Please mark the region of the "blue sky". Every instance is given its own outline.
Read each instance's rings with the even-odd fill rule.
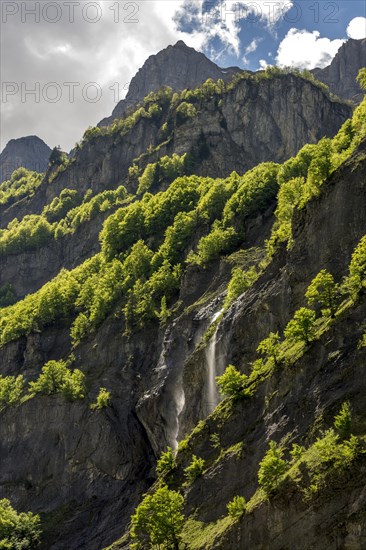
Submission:
[[[59,144],[65,150],[70,150],[81,137],[88,126],[94,125],[110,114],[118,101],[124,97],[131,79],[149,56],[180,40],[202,52],[223,67],[233,65],[252,70],[256,70],[269,64],[290,65],[306,68],[328,65],[346,38],[366,38],[366,2],[359,0],[326,1],[317,0],[228,0],[224,3],[217,0],[84,0],[77,2],[72,18],[66,0],[48,2],[13,0],[5,0],[0,3],[1,13],[1,119],[0,124],[1,150],[10,139],[28,135],[38,135],[51,147]],[[41,10],[36,16],[29,11]],[[68,83],[73,83],[72,95]]]
[[[308,62],[309,68],[313,68],[315,60],[319,62],[316,51],[328,53],[320,65],[327,65],[340,44],[339,40],[344,40],[350,37],[357,38],[365,37],[366,31],[366,18],[366,2],[355,0],[346,0],[334,2],[322,0],[318,1],[304,0],[288,2],[283,0],[271,1],[244,2],[242,7],[238,2],[215,2],[205,1],[202,7],[207,14],[207,21],[225,26],[234,24],[237,32],[239,48],[236,52],[229,43],[222,40],[219,36],[213,37],[204,45],[204,51],[213,59],[223,66],[234,65],[254,71],[259,69],[263,62],[276,65],[279,46],[290,32],[291,40],[287,40],[289,48],[293,49],[298,35],[310,35],[307,42],[304,36],[299,46],[308,44],[309,48],[301,49],[297,57],[300,61],[302,56]],[[186,15],[179,19],[180,28],[192,33],[202,27],[199,20],[185,24]],[[347,28],[352,20],[356,20],[353,25],[353,37],[351,28],[347,33]],[[337,41],[332,48],[332,41]],[[329,43],[324,39],[329,39]]]

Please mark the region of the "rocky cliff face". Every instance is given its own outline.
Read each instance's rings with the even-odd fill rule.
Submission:
[[[364,95],[364,93],[356,81],[357,74],[361,68],[365,67],[366,61],[366,39],[349,39],[340,48],[329,66],[322,69],[317,68],[312,71],[316,78],[326,84],[334,94],[340,97],[354,101],[356,103],[360,103]]]
[[[42,173],[46,170],[51,150],[41,139],[36,136],[29,136],[11,140],[10,140],[0,155],[0,183],[9,179],[13,171],[19,167],[23,167],[36,172]]]
[[[155,55],[150,56],[132,79],[125,99],[119,102],[114,109],[111,116],[104,119],[98,124],[102,126],[108,125],[125,114],[126,110],[134,106],[152,91],[156,91],[165,86],[169,86],[175,91],[186,89],[193,89],[210,78],[216,81],[220,79],[227,81],[237,72],[241,72],[238,67],[220,68],[203,54],[189,47],[182,41],[178,41],[175,45],[169,46]]]
[[[353,307],[345,308],[323,334],[309,345],[295,364],[283,365],[262,380],[253,396],[211,414],[216,403],[209,384],[230,363],[248,375],[259,342],[271,331],[282,331],[297,309],[304,304],[304,293],[316,273],[327,268],[338,283],[346,273],[353,250],[365,233],[366,189],[366,137],[354,152],[323,182],[312,199],[292,217],[293,245],[279,247],[259,278],[223,313],[222,308],[234,264],[246,269],[243,259],[249,253],[264,258],[265,244],[274,226],[277,201],[274,195],[247,215],[240,213],[241,236],[235,252],[198,265],[184,265],[184,276],[165,320],[159,311],[155,320],[128,333],[121,303],[117,301],[104,319],[78,342],[70,341],[71,318],[66,315],[35,324],[24,334],[0,346],[1,376],[24,376],[27,383],[37,379],[45,362],[67,358],[86,375],[86,398],[70,402],[59,395],[29,395],[0,411],[0,498],[9,498],[16,509],[41,513],[43,528],[42,550],[102,550],[125,533],[132,512],[155,479],[156,458],[169,445],[175,447],[199,421],[207,418],[180,449],[172,486],[185,492],[184,513],[205,525],[225,517],[227,503],[237,494],[249,499],[257,488],[258,465],[272,440],[307,445],[330,426],[343,401],[351,401],[356,435],[365,433],[365,375],[366,347],[360,345],[365,329],[366,302],[364,289]],[[196,115],[178,124],[175,110],[165,106],[159,119],[141,118],[128,132],[100,135],[86,142],[52,182],[47,176],[33,197],[28,197],[1,213],[7,220],[38,212],[65,188],[98,192],[126,181],[133,192],[137,184],[129,180],[128,169],[133,162],[142,166],[172,152],[182,154],[198,147],[203,133],[207,149],[195,169],[200,175],[227,176],[233,169],[242,173],[261,161],[285,161],[307,142],[314,143],[324,136],[333,136],[353,109],[329,97],[313,83],[288,73],[255,81],[246,78],[217,98],[214,93],[198,103]],[[336,548],[363,550],[366,533],[365,453],[344,474],[334,478],[321,495],[305,503],[298,489],[291,485],[212,537],[195,539],[195,550],[294,550],[332,550]],[[38,288],[64,268],[72,268],[99,251],[98,233],[107,214],[101,213],[75,232],[26,252],[2,257],[1,286],[12,282],[18,298]],[[189,486],[183,489],[184,471],[194,454],[205,459],[205,473]],[[111,404],[99,410],[90,408],[102,386],[111,390]],[[162,228],[159,234],[145,240],[152,250],[163,242]],[[172,129],[169,139],[163,142],[159,128],[165,123]],[[202,226],[190,241],[186,251],[196,247]],[[56,295],[42,303],[48,316]],[[106,283],[99,272],[93,282],[98,288]],[[112,548],[129,548],[128,538]],[[347,134],[337,145],[346,148]],[[131,267],[139,271],[139,256]],[[222,199],[215,194],[211,207]],[[93,287],[84,287],[87,299]],[[113,259],[117,265],[124,251]],[[0,331],[4,328],[0,309]],[[184,235],[178,234],[177,247]],[[114,226],[117,236],[120,222]],[[136,240],[140,237],[137,223]]]
[[[207,414],[205,391],[207,365],[203,349],[195,349],[213,316],[221,307],[220,289],[231,274],[224,262],[209,269],[188,273],[180,298],[187,307],[184,313],[172,321],[166,329],[155,326],[127,338],[122,336],[123,321],[113,317],[74,350],[77,365],[83,366],[89,380],[89,392],[96,394],[100,384],[113,388],[113,407],[94,413],[84,402],[71,404],[54,397],[40,397],[3,412],[0,426],[2,462],[1,496],[10,497],[19,508],[42,512],[46,521],[45,548],[88,548],[96,550],[108,545],[120,535],[139,496],[151,481],[154,456],[187,433],[196,422]],[[194,452],[208,461],[215,458],[209,440],[211,434],[219,430],[222,449],[243,440],[246,450],[242,459],[230,454],[192,487],[187,497],[187,512],[197,509],[201,521],[214,521],[225,512],[226,503],[235,493],[250,495],[254,489],[258,464],[270,438],[278,439],[290,432],[300,442],[322,412],[325,424],[330,420],[341,400],[350,399],[357,418],[363,415],[362,371],[365,351],[358,347],[365,311],[365,300],[323,338],[315,343],[293,372],[282,371],[266,382],[253,400],[239,404],[226,423],[218,426],[213,419],[192,442]],[[294,231],[295,245],[289,252],[279,251],[270,268],[258,282],[231,307],[220,323],[217,334],[216,354],[222,367],[231,361],[244,369],[262,338],[271,330],[281,329],[302,301],[305,288],[319,269],[329,268],[337,279],[344,274],[353,249],[365,231],[365,141],[352,159],[332,175],[319,199],[315,199],[297,218]],[[352,509],[345,509],[332,492],[324,502],[320,498],[316,516],[294,496],[291,505],[279,498],[238,525],[211,548],[235,549],[254,544],[263,548],[270,548],[275,523],[279,535],[277,548],[291,548],[296,533],[287,528],[289,515],[305,533],[298,548],[332,548],[332,535],[317,537],[323,519],[331,514],[337,528],[336,535],[342,543],[352,539],[352,531],[363,532],[362,513],[365,498],[355,476],[354,486],[348,486],[347,493],[354,501]],[[3,375],[22,373],[33,379],[44,363],[71,350],[68,333],[61,324],[6,345],[0,351]],[[269,212],[248,222],[246,246],[262,245],[273,215]],[[188,307],[207,291],[215,297],[202,306]],[[48,423],[42,422],[46,412]]]
[[[136,187],[128,184],[128,168],[152,145],[158,147],[158,151],[145,155],[142,166],[165,155],[180,154],[197,150],[203,132],[209,152],[206,158],[200,160],[195,169],[196,173],[213,177],[226,177],[234,170],[241,173],[264,161],[282,162],[295,154],[306,143],[314,143],[324,136],[332,137],[353,110],[342,102],[330,100],[324,92],[310,82],[291,75],[281,75],[277,77],[256,82],[245,80],[239,82],[235,89],[224,94],[220,106],[217,98],[213,97],[203,104],[195,116],[178,126],[175,121],[175,114],[167,110],[158,124],[148,119],[142,119],[125,135],[116,134],[98,137],[86,143],[76,154],[72,162],[50,184],[46,178],[33,197],[15,204],[7,210],[0,207],[2,228],[6,226],[15,216],[20,219],[29,212],[40,214],[43,208],[65,188],[75,189],[80,193],[84,193],[90,188],[97,193],[124,183],[130,192],[136,192]],[[58,273],[60,266],[70,268],[96,251],[99,245],[96,238],[79,239],[79,232],[74,237],[70,236],[48,246],[19,256],[13,255],[4,260],[4,268],[0,276],[0,286],[13,283],[18,298],[35,291],[50,278]],[[165,122],[174,128],[170,139],[162,144],[159,126]],[[83,230],[95,237],[101,228],[104,216],[93,219],[93,228]],[[18,263],[35,267],[34,274],[28,278],[26,269],[19,271],[17,267]]]

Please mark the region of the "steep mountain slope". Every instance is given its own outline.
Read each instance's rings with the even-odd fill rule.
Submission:
[[[14,170],[20,167],[23,167],[41,173],[46,171],[51,150],[38,136],[28,136],[10,140],[0,155],[0,183],[9,179]]]
[[[40,512],[43,518],[43,548],[98,549],[112,543],[124,532],[134,507],[155,477],[156,457],[169,445],[174,445],[214,408],[216,397],[212,392],[212,378],[231,362],[248,375],[257,345],[272,330],[281,332],[303,301],[306,288],[319,270],[329,268],[337,282],[346,274],[352,253],[365,232],[365,105],[360,106],[334,139],[323,139],[316,145],[308,145],[281,167],[269,161],[240,176],[234,173],[222,180],[192,175],[165,182],[162,193],[143,193],[108,217],[101,235],[101,252],[69,273],[65,270],[36,293],[0,311],[2,375],[9,376],[0,414],[1,496],[11,499],[17,509]],[[184,468],[196,453],[206,461],[206,473],[184,490],[188,533],[190,521],[212,522],[218,520],[236,491],[250,498],[256,489],[256,475],[269,439],[278,440],[288,433],[287,440],[311,445],[322,426],[327,427],[342,401],[350,399],[360,435],[364,419],[360,374],[364,349],[357,346],[363,333],[364,303],[360,290],[351,300],[344,285],[344,310],[334,321],[318,316],[317,336],[311,346],[296,345],[290,366],[276,370],[265,364],[253,380],[254,396],[234,404],[226,400],[185,444],[181,444],[173,487],[180,487]],[[215,542],[218,548],[248,547],[247,522],[253,522],[252,537],[262,537],[264,549],[273,538],[273,528],[263,529],[260,508],[251,516],[245,516],[242,523],[231,525],[224,542]],[[239,283],[214,334],[213,316],[222,308],[228,286],[232,294],[237,276]],[[284,80],[282,76],[263,81],[266,94]],[[356,477],[353,508],[358,511],[363,499]],[[245,456],[241,460],[232,446],[245,441]],[[283,545],[290,549],[293,539],[279,528]],[[96,400],[102,386],[111,393],[104,403]],[[211,540],[202,538],[195,547],[215,548]],[[222,452],[210,444],[212,434],[218,435]],[[305,88],[320,97],[323,92],[308,82]],[[231,92],[239,101],[242,93],[235,89]],[[190,517],[194,507],[199,511],[197,519]],[[347,385],[339,383],[348,371]],[[302,208],[293,219],[294,207]],[[304,387],[314,389],[304,396]],[[310,529],[309,541],[316,541]],[[332,498],[338,508],[342,503]]]
[[[316,78],[328,86],[331,92],[342,98],[351,100],[356,103],[360,103],[363,97],[364,93],[359,85],[356,81],[357,74],[361,68],[365,67],[366,63],[366,39],[350,39],[341,46],[330,65],[322,69],[317,68],[312,71]]]
[[[175,91],[186,89],[193,89],[210,78],[215,81],[219,79],[226,81],[230,80],[233,75],[241,70],[236,67],[222,69],[210,60],[203,54],[187,46],[181,39],[175,45],[167,47],[155,55],[150,56],[132,79],[125,99],[120,101],[115,107],[111,116],[102,120],[98,126],[110,125],[114,120],[122,117],[129,108],[133,107],[151,92],[155,92],[164,86],[169,86]]]
[[[354,111],[306,74],[271,68],[257,75],[241,74],[228,83],[208,81],[196,90],[175,94],[165,88],[143,100],[133,113],[106,127],[88,129],[72,158],[49,164],[45,177],[19,169],[0,191],[0,214],[8,228],[0,231],[0,456],[0,499],[7,497],[19,512],[30,510],[41,515],[43,550],[131,548],[130,517],[146,491],[153,497],[164,484],[181,499],[181,546],[193,550],[347,548],[363,549],[366,525],[364,482],[366,441],[364,399],[366,247],[366,99]],[[246,497],[239,514],[228,515],[227,504],[237,496]],[[143,539],[139,547],[151,546],[134,518],[132,536]],[[178,451],[163,463],[157,459],[169,445]],[[177,539],[166,545],[163,539],[161,546],[179,548]]]
[[[313,143],[324,136],[333,136],[352,111],[348,105],[330,98],[322,88],[300,76],[278,71],[254,77],[243,75],[230,85],[205,85],[190,95],[156,97],[145,105],[145,114],[156,102],[161,112],[156,117],[140,116],[123,131],[123,122],[110,127],[104,135],[98,130],[88,133],[72,160],[54,172],[49,172],[34,194],[11,205],[0,205],[1,221],[4,228],[15,216],[19,221],[27,214],[41,214],[45,207],[66,188],[74,190],[81,196],[91,188],[94,195],[115,188],[122,182],[130,192],[135,193],[138,186],[137,176],[128,169],[134,164],[137,168],[137,173],[141,178],[147,165],[174,153],[187,156],[183,172],[218,177],[228,176],[235,169],[239,174],[263,161],[281,162],[295,154],[307,142]],[[106,216],[117,207],[113,202],[108,211],[88,217],[82,226],[68,234],[49,228],[47,234],[43,236],[41,246],[26,245],[23,239],[21,246],[6,246],[1,252],[3,267],[0,277],[0,288],[11,283],[18,298],[36,290],[50,278],[56,275],[61,267],[72,268],[97,251],[98,243],[96,237]],[[192,105],[193,115],[181,115],[181,105]],[[15,278],[14,266],[21,264],[34,268],[30,277],[28,269],[18,270]],[[161,179],[153,192],[165,187],[168,180]],[[8,237],[12,240],[11,234],[3,234],[3,241]],[[65,212],[65,221],[71,215]]]

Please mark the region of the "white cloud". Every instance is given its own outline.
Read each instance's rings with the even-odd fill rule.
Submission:
[[[270,67],[271,66],[266,60],[262,59],[260,59],[259,62],[259,69],[262,70],[266,69],[266,67]]]
[[[364,17],[355,17],[355,18],[351,20],[346,30],[348,37],[355,39],[361,39],[366,38],[366,18]]]
[[[306,30],[300,30],[292,27],[280,44],[277,53],[276,61],[279,66],[292,66],[307,69],[318,67],[322,68],[330,64],[331,61],[345,40],[339,39],[331,40],[325,37],[321,39],[319,31],[310,32]]]
[[[248,64],[248,58],[247,56],[255,51],[256,51],[257,47],[261,40],[261,38],[254,38],[250,43],[245,49],[243,58],[242,59],[242,60],[244,64]]]
[[[5,84],[14,82],[20,91],[1,100],[1,148],[11,139],[26,135],[37,134],[51,146],[58,144],[67,150],[74,146],[88,126],[95,124],[112,112],[117,100],[122,99],[126,93],[130,80],[148,57],[180,39],[198,50],[202,49],[208,38],[203,29],[190,33],[177,31],[176,13],[183,7],[184,0],[156,0],[138,3],[138,10],[134,15],[131,8],[124,10],[125,4],[108,0],[99,2],[101,17],[97,23],[88,22],[82,12],[83,4],[79,3],[75,8],[74,21],[70,22],[66,3],[61,3],[62,17],[59,22],[51,23],[41,16],[38,23],[32,15],[25,16],[25,22],[21,23],[22,7],[27,3],[18,1],[18,13],[7,17],[7,21],[2,24],[1,45],[1,59],[2,79]],[[102,98],[96,103],[86,101],[82,94],[83,85],[96,81],[102,90]],[[45,100],[43,91],[46,84],[56,82],[62,89],[62,98],[56,104]],[[75,89],[75,102],[70,101],[69,89],[63,83],[80,83]],[[21,95],[21,86],[25,91],[39,88],[38,98],[29,94]],[[116,88],[110,89],[118,81],[120,95],[115,97]],[[96,10],[90,9],[86,16],[93,17]],[[53,14],[51,7],[46,15],[51,18]],[[116,5],[120,8],[117,20]],[[135,24],[129,19],[136,19]]]
[[[112,112],[117,100],[124,97],[131,79],[147,58],[180,39],[196,49],[210,51],[213,58],[218,60],[227,52],[240,56],[240,42],[239,35],[244,23],[252,26],[258,23],[272,28],[292,6],[291,0],[228,0],[219,7],[219,13],[211,11],[206,17],[201,13],[205,0],[154,0],[137,2],[138,12],[133,14],[134,1],[127,10],[127,4],[110,0],[98,0],[100,19],[94,23],[89,22],[96,14],[95,5],[85,12],[86,3],[59,2],[62,18],[56,23],[49,22],[55,13],[54,7],[42,13],[44,3],[36,3],[41,11],[40,21],[36,22],[34,15],[25,15],[25,23],[20,19],[27,3],[20,0],[13,0],[18,7],[17,13],[8,16],[2,24],[0,59],[3,82],[19,85],[19,92],[2,100],[1,139],[1,148],[9,139],[36,133],[51,146],[58,144],[69,150],[82,135],[85,128],[96,123]],[[82,94],[83,86],[91,82],[97,82],[102,89],[102,98],[96,103],[86,101]],[[62,89],[62,98],[56,104],[45,100],[42,94],[43,87],[52,82],[58,83]],[[41,93],[38,103],[30,93],[23,99],[20,93],[21,85],[28,91],[40,87]],[[75,89],[75,101],[70,101],[69,89],[63,83],[80,83]],[[75,4],[74,19],[70,21],[69,14],[73,8],[66,8],[67,4]],[[114,97],[115,88],[110,88],[118,81],[120,97]]]

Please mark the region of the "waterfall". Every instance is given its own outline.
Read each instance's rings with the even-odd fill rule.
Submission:
[[[178,440],[180,424],[179,419],[182,411],[185,405],[185,395],[183,387],[182,376],[181,375],[174,392],[175,412],[175,427],[173,439],[171,443],[173,450],[177,450],[178,446]]]
[[[216,384],[217,368],[217,359],[216,355],[217,349],[217,335],[218,327],[217,327],[205,350],[205,355],[207,371],[207,379],[206,386],[207,384],[206,397],[206,414],[210,414],[220,402],[220,395]],[[211,324],[221,315],[222,309],[212,317]]]

